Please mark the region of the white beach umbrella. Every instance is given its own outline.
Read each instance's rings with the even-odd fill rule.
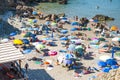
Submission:
[[[93,22],[94,20],[93,19],[89,19],[89,21]]]
[[[95,31],[99,31],[100,33],[101,29],[95,29]]]
[[[100,44],[99,47],[100,48],[101,48],[107,44],[104,42]]]
[[[1,40],[2,43],[7,42],[10,40],[7,38]]]
[[[111,56],[105,55],[99,57],[100,60],[105,62],[106,60],[111,59]]]
[[[119,37],[116,37],[112,38],[112,41],[120,41],[120,38]]]

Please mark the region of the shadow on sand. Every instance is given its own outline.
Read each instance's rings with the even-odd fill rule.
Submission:
[[[9,33],[16,32],[19,34],[21,33],[19,29],[14,27],[15,26],[10,25],[8,22],[2,21],[2,24],[0,28],[0,38],[4,38],[9,36],[11,34]]]
[[[29,69],[28,72],[28,78],[29,76],[28,80],[55,80],[43,69]]]

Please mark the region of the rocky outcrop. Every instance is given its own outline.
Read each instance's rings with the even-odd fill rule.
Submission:
[[[68,1],[66,0],[59,0],[58,3],[61,4],[67,4]]]
[[[104,15],[95,15],[97,16],[93,17],[93,19],[101,21],[113,21],[115,19]]]
[[[115,69],[117,70],[112,70],[108,73],[105,73],[95,79],[92,80],[120,80],[120,69]]]

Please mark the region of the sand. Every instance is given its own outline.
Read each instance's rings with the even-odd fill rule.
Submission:
[[[32,52],[28,54],[24,54],[25,58],[26,59],[22,60],[22,67],[24,70],[24,66],[26,62],[29,64],[29,68],[28,73],[29,80],[87,80],[94,75],[97,75],[98,72],[96,70],[95,73],[88,74],[84,75],[80,75],[82,76],[76,78],[75,76],[74,78],[74,70],[67,71],[67,68],[63,68],[62,65],[56,65],[56,60],[58,55],[53,57],[49,56],[45,56],[43,57],[45,61],[46,60],[51,60],[52,62],[53,68],[52,70],[48,70],[47,67],[47,65],[44,65],[40,66],[39,64],[35,64],[35,62],[34,61],[30,61],[26,60],[29,59],[33,57],[42,57],[42,54],[38,53],[34,50]],[[98,49],[93,48],[87,49],[87,52],[93,52],[94,55],[91,57],[94,58],[90,60],[82,59],[78,62],[82,63],[81,67],[82,66],[89,67],[89,66],[98,68],[97,64],[97,60],[98,61],[100,56],[105,54],[106,55],[111,55],[108,53],[103,53],[99,54],[98,51]],[[54,36],[55,39],[57,39],[56,44],[59,46],[51,47],[49,46],[45,47],[51,50],[54,50],[58,52],[58,54],[60,54],[59,50],[63,49],[63,50],[67,49],[61,45],[62,44],[60,43],[64,41],[61,41],[58,39],[58,36]],[[89,38],[96,37],[94,33],[93,34],[93,29],[91,25],[91,23],[94,23],[92,22],[91,22],[87,25],[92,28],[92,31],[81,31],[79,32],[85,33],[88,35],[85,37],[91,37]],[[13,26],[19,29],[20,29],[21,25],[21,23],[17,20],[14,22],[17,24],[13,24]],[[71,27],[72,29],[72,26],[68,24],[66,24],[65,23],[64,28],[67,28],[69,31]],[[86,45],[88,45],[89,42],[87,41],[82,42]],[[17,35],[16,38],[22,38],[22,36],[21,35]],[[46,22],[43,20],[39,20],[41,21],[38,24]],[[40,34],[39,36],[37,36],[40,40],[41,38]],[[70,32],[70,30],[68,34],[72,33]],[[10,20],[7,21],[10,22]],[[109,41],[111,40],[109,39],[108,39]]]

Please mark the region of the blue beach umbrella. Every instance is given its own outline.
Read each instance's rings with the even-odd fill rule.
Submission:
[[[109,59],[106,61],[107,65],[113,66],[111,65],[117,65],[117,61],[113,59]]]
[[[68,40],[68,38],[66,37],[61,37],[60,40]]]
[[[26,49],[22,51],[24,52],[22,53],[27,54],[31,52],[31,49]]]
[[[78,26],[80,24],[77,22],[72,22],[71,25],[74,26]]]
[[[72,60],[68,59],[70,60],[67,59],[63,61],[65,62],[63,63],[68,64],[72,64]]]
[[[29,44],[29,40],[27,39],[22,39],[23,43],[25,44]]]
[[[35,38],[36,36],[36,34],[31,34],[30,37]]]
[[[14,36],[18,34],[16,32],[12,32],[11,34],[10,32],[10,36]]]
[[[114,69],[118,69],[120,67],[117,65],[112,65],[111,68]]]
[[[102,69],[103,72],[107,73],[112,69],[110,67],[106,67]]]
[[[75,49],[75,45],[74,44],[70,44],[68,47],[69,52],[70,51],[74,51]]]
[[[75,31],[79,29],[76,28],[71,28],[70,31]]]
[[[63,20],[67,20],[67,18],[65,17],[60,18]]]
[[[37,20],[35,19],[31,22],[36,23],[37,23]]]
[[[32,31],[34,29],[31,27],[26,29],[29,31]]]
[[[32,29],[38,31],[40,29],[38,28],[34,28]]]
[[[33,15],[37,15],[37,12],[35,11],[32,12]]]
[[[112,47],[112,51],[113,50],[117,51],[120,50],[120,47]]]
[[[100,20],[95,20],[97,19],[93,20],[93,22],[98,23],[99,21]]]
[[[97,65],[98,63],[98,66],[102,67],[106,67],[107,65],[107,63],[102,61],[98,61]]]
[[[64,34],[65,34],[69,31],[67,30],[61,30],[60,32]]]
[[[45,24],[46,25],[50,25],[50,21],[46,21]]]

